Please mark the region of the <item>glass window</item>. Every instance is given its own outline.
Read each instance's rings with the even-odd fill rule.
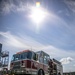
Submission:
[[[24,59],[24,54],[21,54],[21,59]]]
[[[47,61],[46,56],[44,56],[44,62],[46,65]]]
[[[13,61],[24,59],[31,59],[32,57],[32,52],[23,52],[25,53],[17,54],[13,55],[12,60]]]
[[[27,58],[30,59],[32,59],[32,52],[28,52]]]
[[[27,52],[25,52],[21,54],[20,53],[21,59],[27,59]]]
[[[37,60],[36,61],[38,60],[38,55],[35,53],[33,53],[33,60]]]
[[[19,54],[15,56],[15,60],[20,60],[20,55]]]
[[[12,60],[13,62],[15,58],[13,54]]]
[[[41,52],[39,55],[39,62],[44,63],[44,54]]]
[[[41,56],[39,59],[39,62],[43,63],[43,58]]]
[[[49,59],[50,61],[50,56],[44,52],[42,51],[38,52],[37,52],[39,60],[39,62],[46,64],[48,64]]]
[[[48,60],[50,59],[49,56],[44,55],[44,63],[47,64],[48,64]]]

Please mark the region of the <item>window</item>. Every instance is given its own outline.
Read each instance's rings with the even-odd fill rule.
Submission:
[[[18,55],[15,55],[15,60],[20,60],[20,54],[16,54]]]
[[[30,59],[32,59],[32,52],[28,52],[27,58]]]
[[[37,60],[36,61],[38,60],[38,55],[35,53],[33,53],[33,60]]]
[[[48,64],[48,60],[50,59],[49,56],[45,55],[44,56],[44,63],[47,64]]]
[[[44,63],[44,53],[41,52],[39,55],[39,62]]]
[[[44,63],[47,64],[47,56],[44,56]]]
[[[39,60],[39,62],[43,63],[43,57],[40,57]]]
[[[46,53],[42,51],[38,51],[40,52],[37,52],[40,64],[41,63],[48,64],[49,59],[50,61],[50,56]]]
[[[23,59],[27,59],[27,52],[20,54],[22,60]]]
[[[17,54],[13,55],[12,60],[13,61],[15,61],[23,59],[31,59],[32,57],[32,52],[23,52],[25,53]]]

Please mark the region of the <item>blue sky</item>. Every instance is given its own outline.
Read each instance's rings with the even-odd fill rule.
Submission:
[[[55,58],[60,61],[62,62],[64,71],[74,71],[75,65],[75,24],[75,1],[73,0],[1,0],[0,3],[0,41],[3,45],[3,50],[8,50],[10,53],[10,61],[12,56],[15,52],[17,52],[26,49],[33,49],[35,51],[42,50],[48,53],[51,57],[51,58]],[[40,28],[37,30],[36,24],[28,17],[30,13],[30,6],[35,6],[35,3],[38,1],[40,1],[41,5],[41,7],[47,11],[49,15],[47,15],[43,22],[40,24]]]

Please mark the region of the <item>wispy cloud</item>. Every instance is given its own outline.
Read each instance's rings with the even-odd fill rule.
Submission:
[[[10,46],[16,48],[28,49],[32,49],[31,48],[36,51],[41,50],[45,51],[46,52],[53,57],[60,57],[61,58],[69,56],[73,56],[74,58],[75,54],[74,56],[74,51],[68,51],[68,52],[61,49],[59,49],[51,45],[45,45],[41,43],[36,41],[37,40],[33,40],[35,39],[29,36],[24,35],[24,36],[19,35],[19,36],[13,34],[9,32],[0,32],[0,36],[2,36],[2,39],[0,41],[4,44],[8,46]],[[2,41],[3,38],[3,43]]]
[[[0,32],[0,35],[4,37],[4,39],[3,39],[5,44],[8,45],[19,48],[29,48],[29,50],[32,46],[33,49],[37,49],[41,47],[43,47],[43,45],[38,42],[27,36],[22,37],[20,36],[16,36],[12,34],[9,32]]]
[[[12,2],[12,0],[8,0],[6,1],[4,0],[0,2],[0,12],[3,13],[7,14],[8,13],[13,10],[14,7],[15,9],[15,6]]]
[[[73,12],[75,13],[75,1],[73,0],[64,0],[65,4],[67,4],[68,8]]]
[[[59,61],[63,64],[68,64],[74,60],[73,58],[69,57],[65,58],[63,58]]]
[[[0,3],[0,12],[6,14],[12,12],[24,12],[28,10],[30,9],[28,8],[32,5],[27,1],[23,0],[15,0],[17,1],[13,0],[2,0]],[[15,1],[15,2],[14,3],[14,1]]]

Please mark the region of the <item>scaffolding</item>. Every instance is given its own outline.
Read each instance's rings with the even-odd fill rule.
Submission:
[[[1,70],[8,69],[9,59],[9,52],[7,51],[2,51],[1,48],[2,50],[2,45],[0,44],[1,45],[0,48],[1,46],[0,51],[0,68]]]

